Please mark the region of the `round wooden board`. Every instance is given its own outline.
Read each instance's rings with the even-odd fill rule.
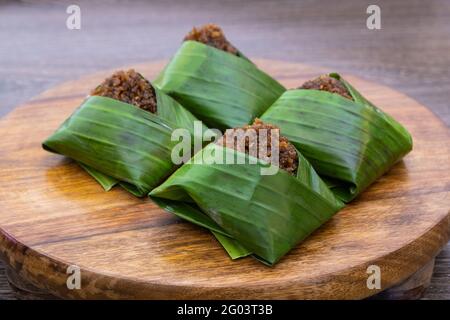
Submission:
[[[249,257],[232,262],[210,233],[161,210],[146,199],[137,199],[118,187],[107,193],[73,162],[63,157],[45,152],[40,145],[81,102],[86,93],[111,72],[104,72],[78,80],[66,83],[48,91],[15,110],[0,121],[0,211],[0,251],[7,264],[21,279],[49,293],[66,298],[183,298],[192,299],[227,298],[231,299],[276,298],[364,298],[401,282],[431,261],[449,239],[450,177],[450,160],[449,131],[430,111],[406,96],[386,87],[345,75],[363,94],[406,126],[414,137],[414,150],[376,183],[305,241],[292,250],[272,269]],[[293,87],[328,70],[297,64],[256,59],[257,64],[288,87]],[[378,265],[381,271],[381,290],[371,290],[366,286],[368,265]],[[67,289],[67,269],[72,264],[81,269],[81,290]],[[133,66],[151,80],[163,68],[165,61]]]

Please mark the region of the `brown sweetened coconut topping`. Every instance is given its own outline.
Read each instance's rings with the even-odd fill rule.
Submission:
[[[199,42],[233,54],[237,55],[238,51],[226,38],[221,28],[214,24],[207,24],[203,26],[198,28],[195,27],[185,36],[184,41],[190,40]]]
[[[313,89],[327,91],[331,93],[335,93],[340,95],[345,98],[353,100],[353,99],[349,92],[342,82],[334,78],[327,75],[323,75],[315,79],[306,82],[300,87],[297,89]]]
[[[106,79],[96,88],[92,90],[91,95],[102,96],[112,98],[127,103],[135,105],[135,106],[152,113],[156,113],[157,107],[156,95],[153,86],[140,74],[133,69],[126,71],[118,71]]]
[[[262,129],[267,130],[267,155],[272,163],[279,166],[282,169],[293,175],[296,174],[298,166],[298,155],[294,146],[283,136],[279,136],[279,164],[276,163],[271,155],[271,130],[279,130],[279,128],[273,125],[264,123],[259,119],[257,118],[252,125],[247,125],[241,128],[235,128],[226,131],[225,135],[217,141],[217,144],[249,154],[249,150],[255,147],[254,144],[256,143],[257,153],[259,156],[260,130]],[[258,139],[258,141],[254,141],[255,139],[250,140],[248,136],[245,139],[245,150],[240,150],[239,145],[235,141],[234,136],[240,137],[239,135],[233,134],[237,130],[242,129],[244,132],[250,129],[254,129]]]

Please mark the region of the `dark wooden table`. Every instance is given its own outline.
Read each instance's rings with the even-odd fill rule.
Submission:
[[[169,57],[175,52],[185,32],[193,26],[208,22],[215,22],[223,26],[230,40],[248,56],[293,61],[332,68],[344,74],[349,73],[390,86],[409,95],[428,107],[450,127],[450,25],[450,2],[446,0],[421,1],[417,0],[377,1],[362,0],[328,1],[203,1],[199,0],[171,1],[75,1],[81,8],[81,30],[67,30],[66,25],[66,8],[73,1],[0,1],[0,116],[44,90],[58,83],[100,70]],[[450,244],[437,258],[431,285],[425,294],[424,299],[450,299]],[[366,9],[369,4],[378,4],[381,8],[382,30],[368,30],[366,26]],[[7,283],[4,269],[0,261],[0,299],[15,299]]]

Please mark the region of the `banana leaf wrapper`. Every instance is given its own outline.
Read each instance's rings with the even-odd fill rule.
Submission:
[[[67,156],[75,160],[107,190],[118,184],[131,193],[140,197],[147,195],[149,191],[159,184],[176,169],[171,159],[172,148],[177,142],[171,140],[171,135],[174,129],[181,128],[187,129],[193,138],[198,134],[202,134],[206,127],[202,127],[201,133],[194,132],[194,123],[197,119],[173,99],[155,88],[158,106],[157,114],[153,114],[126,103],[121,102],[110,98],[98,96],[92,96],[86,99],[83,103],[61,126],[58,130],[43,143],[44,149]]]
[[[108,176],[84,164],[80,163],[78,163],[80,166],[82,168],[90,175],[102,186],[105,191],[109,191],[116,185],[120,183],[118,179]]]
[[[159,88],[174,98],[201,120],[209,127],[224,130],[228,128],[237,127],[250,123],[254,118],[260,116],[286,89],[274,79],[259,69],[245,57],[233,55],[227,52],[193,41],[185,41],[173,58],[153,83]]]
[[[245,256],[251,253],[263,263],[273,265],[292,248],[334,215],[343,205],[328,188],[305,158],[299,154],[299,167],[297,176],[293,176],[280,169],[273,175],[261,175],[261,168],[268,165],[248,155],[211,143],[180,168],[161,185],[153,190],[149,195],[161,206],[184,219],[211,230],[229,253],[234,250],[237,255]],[[218,153],[223,153],[223,158],[234,157],[245,159],[245,164],[217,164],[213,162]],[[249,163],[250,158],[258,164]],[[224,236],[226,241],[222,242],[220,238]],[[226,240],[234,240],[230,245]],[[177,209],[177,202],[181,203]]]
[[[412,138],[408,131],[390,116],[375,106],[366,99],[346,81],[337,74],[329,74],[344,83],[354,100],[347,99],[339,95],[323,91],[299,89],[286,91],[261,117],[262,120],[280,127],[281,131],[310,162],[339,198],[346,202],[351,201],[379,177],[385,173],[398,161],[412,149]]]

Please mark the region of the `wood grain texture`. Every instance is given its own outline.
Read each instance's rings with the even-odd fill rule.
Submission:
[[[79,0],[83,16],[82,30],[69,31],[65,28],[66,8],[73,1],[40,0],[2,0],[0,4],[0,40],[9,48],[0,52],[0,116],[46,89],[60,82],[86,74],[120,65],[170,57],[176,49],[183,34],[193,25],[211,21],[223,26],[229,38],[247,55],[301,62],[314,65],[323,65],[345,74],[353,74],[387,85],[408,94],[431,110],[449,126],[450,122],[450,91],[448,87],[450,80],[450,55],[444,54],[450,50],[450,0],[376,0],[382,11],[382,30],[374,31],[365,29],[366,9],[372,0],[341,0],[338,7],[333,0],[312,1],[306,0],[248,0],[244,3],[238,0],[216,1],[187,0],[183,1],[163,0],[142,1],[138,0],[93,1]],[[450,243],[436,259],[435,271],[430,287],[425,294],[424,299],[450,299]],[[0,260],[0,298],[11,298],[12,294],[4,276],[4,266]],[[117,47],[117,38],[121,44]]]
[[[448,241],[449,229],[450,187],[449,130],[428,110],[413,100],[386,87],[345,75],[362,93],[405,125],[412,132],[415,150],[366,192],[285,257],[275,268],[268,268],[249,258],[232,262],[209,233],[160,210],[147,200],[137,199],[118,188],[106,193],[73,162],[41,150],[40,144],[81,102],[86,92],[102,80],[108,72],[64,84],[48,91],[11,113],[0,121],[0,150],[5,151],[0,161],[0,200],[2,211],[0,217],[0,250],[8,265],[33,285],[60,297],[80,298],[363,298],[379,292],[366,287],[366,267],[372,263],[380,266],[382,273],[382,291],[406,279],[430,261]],[[258,64],[289,88],[328,70],[296,64],[256,59]],[[73,264],[82,268],[82,290],[68,290],[66,286],[66,267]],[[164,62],[132,66],[151,79],[162,69]]]
[[[433,259],[420,269],[417,271],[410,277],[399,284],[392,287],[376,295],[369,298],[370,299],[397,300],[413,300],[420,299],[429,286],[432,276],[434,268],[435,263],[435,259]]]

